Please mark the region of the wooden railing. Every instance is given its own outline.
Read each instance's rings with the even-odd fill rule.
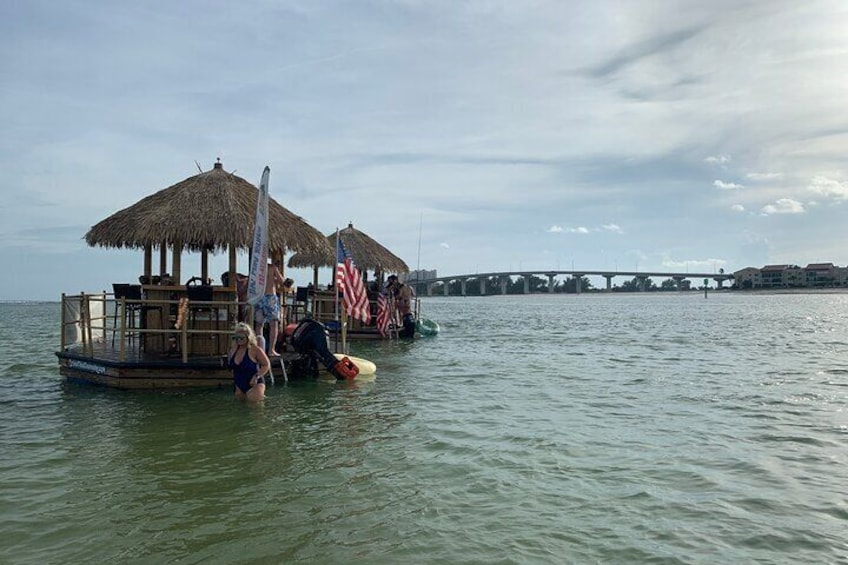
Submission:
[[[161,354],[180,351],[183,362],[187,362],[190,355],[200,352],[203,348],[198,348],[193,352],[188,340],[193,336],[206,336],[213,340],[217,337],[218,345],[214,352],[206,351],[208,356],[218,356],[222,350],[226,351],[236,317],[238,304],[231,301],[193,301],[188,304],[189,308],[205,308],[216,317],[208,320],[215,322],[218,328],[191,327],[188,313],[179,328],[175,327],[176,315],[180,306],[180,300],[116,299],[112,293],[101,292],[94,294],[62,295],[60,347],[63,352],[80,345],[86,355],[93,356],[95,343],[100,343],[104,348],[111,342],[117,350],[120,361],[126,360],[128,345],[132,345],[137,338],[139,348],[143,342],[149,346],[153,338],[160,337],[162,345]],[[141,318],[154,313],[158,314],[160,327],[152,327],[146,322],[141,324]],[[253,314],[250,305],[245,305],[251,321]],[[140,322],[131,326],[127,323],[137,317]],[[222,320],[220,312],[226,312]]]
[[[192,327],[187,313],[180,326],[175,327],[181,300],[115,299],[114,293],[101,292],[62,296],[60,349],[64,351],[81,346],[85,355],[94,356],[95,344],[116,346],[120,361],[126,361],[128,346],[150,346],[157,337],[163,345],[160,352],[164,354],[180,351],[183,362],[188,362],[189,356],[204,355],[215,357],[226,351],[241,306],[245,315],[245,321],[252,326],[254,310],[250,304],[231,301],[192,301],[188,303],[189,308],[207,308],[216,317],[208,320],[221,327]],[[305,314],[326,325],[341,319],[336,315],[335,296],[318,294],[311,297]],[[219,345],[213,350],[190,347],[190,339],[195,336],[207,337]],[[356,330],[375,326],[348,319],[346,329]],[[149,318],[142,324],[141,317],[158,314],[158,327],[151,327]],[[414,297],[412,308],[417,319],[420,312],[420,301]],[[371,311],[376,312],[376,300],[370,300]],[[127,323],[139,316],[139,323],[131,325]],[[282,325],[289,321],[298,321],[288,317]],[[293,304],[289,300],[287,309]]]

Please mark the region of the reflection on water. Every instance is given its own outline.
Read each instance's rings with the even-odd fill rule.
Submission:
[[[4,343],[0,420],[3,542],[0,562],[175,562],[204,563],[263,562],[366,563],[579,562],[835,562],[844,557],[847,514],[844,504],[848,431],[848,295],[760,295],[672,293],[637,296],[540,296],[427,299],[426,312],[442,326],[440,336],[413,342],[357,344],[352,353],[378,363],[375,383],[290,383],[269,388],[267,401],[257,406],[234,401],[229,391],[126,392],[66,383],[58,374],[53,344],[58,344],[58,304],[0,305],[0,343]]]

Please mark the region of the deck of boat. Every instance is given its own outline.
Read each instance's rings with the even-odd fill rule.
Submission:
[[[193,387],[232,388],[232,373],[226,357],[233,321],[218,314],[235,315],[232,303],[225,301],[208,301],[196,303],[148,298],[115,300],[106,293],[63,295],[60,350],[56,352],[59,362],[60,373],[70,379],[122,389],[188,388]],[[314,367],[285,345],[278,344],[283,357],[271,358],[271,372],[275,378],[315,376]],[[333,347],[336,351],[345,350],[346,339],[383,339],[374,328],[349,328],[344,337]],[[181,320],[183,304],[188,312],[191,303],[215,313],[205,319],[188,314]],[[177,306],[178,315],[176,320],[160,318],[163,311],[169,312]],[[142,315],[145,307],[155,310],[151,316]],[[330,337],[334,343],[341,336],[339,331]],[[318,367],[319,374],[326,369]]]
[[[196,387],[228,388],[232,386],[232,373],[227,364],[226,355],[189,356],[185,362],[180,352],[170,354],[144,351],[134,343],[125,343],[122,360],[120,344],[112,345],[111,341],[92,343],[88,350],[79,345],[56,352],[62,374],[71,379],[125,389],[175,388]],[[282,357],[271,359],[272,371],[275,375],[282,375]]]

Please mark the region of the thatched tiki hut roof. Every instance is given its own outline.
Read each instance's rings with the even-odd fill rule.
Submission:
[[[149,274],[149,253],[152,248],[159,247],[164,256],[166,247],[174,252],[174,276],[178,277],[179,255],[183,250],[200,251],[204,254],[204,267],[207,251],[229,249],[233,271],[236,249],[250,249],[253,241],[258,188],[244,179],[224,170],[219,161],[212,170],[198,174],[144,198],[133,205],[117,212],[93,226],[84,237],[90,246],[145,249],[145,273]],[[315,254],[333,253],[325,237],[300,217],[289,211],[271,198],[269,205],[269,256],[281,257],[287,251]]]
[[[347,228],[338,231],[339,237],[348,251],[352,256],[357,267],[363,271],[370,270],[382,273],[409,273],[409,268],[404,261],[368,235],[354,228],[350,223]],[[288,260],[288,266],[294,268],[306,267],[331,266],[336,264],[335,248],[336,244],[336,232],[332,232],[325,237],[329,245],[329,252],[316,253],[312,252],[299,252]]]

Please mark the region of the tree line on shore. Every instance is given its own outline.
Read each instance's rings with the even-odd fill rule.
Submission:
[[[611,292],[654,292],[673,291],[677,292],[680,290],[676,281],[672,279],[666,279],[658,285],[649,277],[645,278],[642,284],[637,277],[624,282],[620,285],[613,284]],[[577,285],[580,284],[580,292],[606,292],[606,288],[595,288],[587,277],[568,277],[562,280],[554,280],[553,293],[576,293]],[[548,279],[531,275],[529,283],[529,292],[533,294],[549,293]],[[525,294],[525,277],[519,276],[514,279],[510,278],[506,287],[506,294]],[[501,294],[501,283],[499,277],[487,278],[485,285],[486,291],[484,295]],[[475,281],[466,284],[465,295],[472,296],[481,296],[479,283]],[[462,283],[458,279],[449,283],[449,295],[462,295]],[[444,282],[438,282],[433,285],[432,294],[444,294]],[[683,290],[700,291],[705,287],[692,285],[688,281],[684,281]],[[415,289],[421,294],[422,289]]]

